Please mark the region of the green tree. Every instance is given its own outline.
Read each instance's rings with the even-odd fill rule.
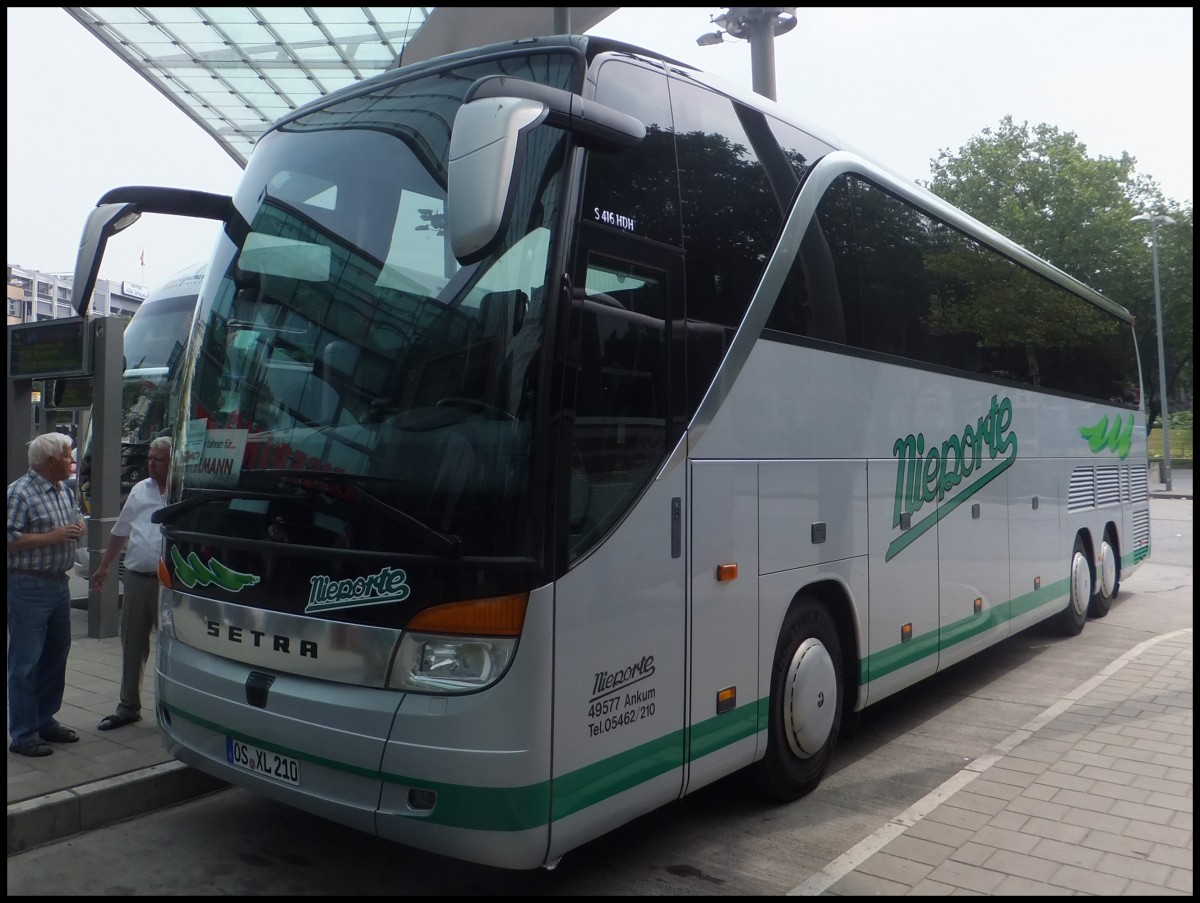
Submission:
[[[1177,224],[1157,229],[1167,380],[1171,398],[1192,397],[1192,206],[1166,198],[1151,177],[1135,173],[1136,159],[1123,152],[1119,158],[1091,157],[1076,135],[1046,124],[1017,124],[1007,115],[995,129],[987,127],[956,152],[942,150],[931,162],[932,177],[926,188],[1128,309],[1136,316],[1144,384],[1151,399],[1158,396],[1157,340],[1153,278],[1148,225],[1129,221],[1143,211],[1167,213]]]

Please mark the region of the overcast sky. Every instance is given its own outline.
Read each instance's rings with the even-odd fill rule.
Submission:
[[[931,160],[943,149],[954,151],[1009,113],[1016,122],[1046,123],[1077,134],[1092,157],[1132,154],[1140,172],[1155,178],[1167,196],[1189,204],[1193,197],[1193,12],[1192,8],[980,9],[797,8],[798,26],[775,42],[778,102],[912,180],[929,180]],[[241,170],[217,143],[60,8],[8,8],[8,263],[51,272],[71,272],[84,219],[104,191],[123,184],[167,185],[231,194]],[[749,47],[745,40],[700,48],[695,42],[722,8],[622,8],[591,32],[647,46],[748,87],[752,84]],[[208,257],[217,227],[209,222],[153,215],[111,240],[100,275],[156,286],[181,268]]]

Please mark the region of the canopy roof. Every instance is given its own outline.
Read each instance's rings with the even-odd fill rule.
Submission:
[[[618,8],[316,7],[104,8],[63,8],[205,130],[243,167],[261,133],[280,116],[337,89],[402,63],[415,62],[451,51],[508,39],[569,31],[581,34]]]

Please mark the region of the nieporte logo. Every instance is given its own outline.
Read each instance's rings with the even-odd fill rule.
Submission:
[[[931,443],[927,446],[924,434],[909,435],[896,440],[892,451],[897,460],[897,469],[893,527],[900,527],[902,514],[915,515],[928,502],[950,500],[912,525],[889,545],[884,561],[890,561],[944,517],[1010,467],[1017,459],[1018,439],[1016,431],[1010,431],[1013,419],[1012,403],[1008,396],[1001,400],[993,396],[987,413],[978,418],[975,425],[968,424],[960,434],[952,435],[939,444]],[[990,461],[1006,455],[997,465],[983,473],[985,447]]]
[[[310,579],[310,597],[304,611],[310,613],[333,609],[382,604],[403,601],[410,595],[411,589],[406,580],[406,572],[402,569],[386,567],[379,572],[370,576],[341,580],[334,580],[327,576],[315,576]]]
[[[655,672],[654,659],[653,655],[646,655],[636,662],[612,672],[605,670],[601,670],[595,673],[593,689],[594,698],[598,698],[622,687],[653,676]]]

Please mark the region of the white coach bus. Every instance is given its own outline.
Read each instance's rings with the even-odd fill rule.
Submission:
[[[176,273],[149,294],[131,318],[123,334],[123,373],[121,395],[121,449],[120,494],[122,503],[133,485],[147,476],[146,459],[150,441],[159,435],[172,435],[177,395],[173,385],[188,336],[205,268],[204,264],[195,264]],[[92,432],[89,428],[85,439],[80,483],[85,512],[90,498],[90,473]]]
[[[157,676],[158,717],[173,755],[207,773],[366,832],[453,857],[509,868],[553,866],[568,850],[731,773],[751,768],[771,796],[792,800],[814,789],[829,767],[845,718],[1045,618],[1074,635],[1107,607],[1150,548],[1144,410],[1132,318],[1124,309],[915,185],[899,179],[767,101],[651,51],[575,35],[491,46],[397,69],[333,94],[282,119],[261,138],[233,198],[118,188],[98,208],[168,209],[224,219],[187,349],[169,507],[164,509],[163,603]]]
[[[173,435],[178,404],[177,380],[205,269],[205,264],[195,264],[181,270],[150,292],[126,325],[123,335],[123,366],[120,412],[121,451],[119,477],[120,506],[135,484],[148,476],[147,457],[150,443],[155,437]],[[90,416],[83,441],[79,472],[80,502],[85,515],[91,516],[91,479],[93,424]],[[89,578],[91,565],[88,548],[81,544],[76,553],[75,575],[85,579]],[[124,575],[124,555],[122,551],[119,570]]]

